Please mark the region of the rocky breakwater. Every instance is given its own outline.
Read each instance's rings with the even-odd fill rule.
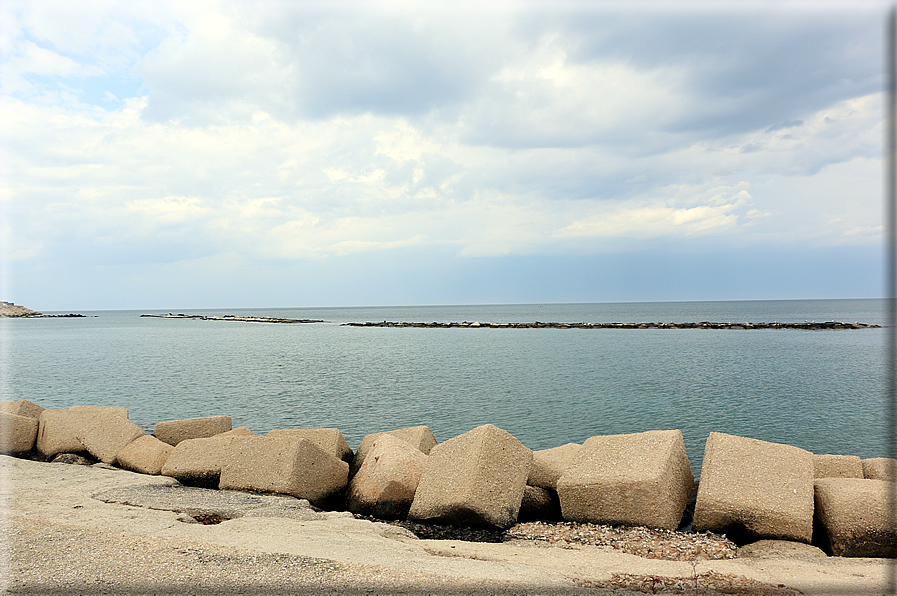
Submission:
[[[159,422],[150,436],[129,420],[126,408],[74,406],[66,410],[47,410],[27,400],[0,402],[0,453],[49,461],[61,457],[173,477],[183,485],[288,495],[322,509],[350,511],[358,515],[388,519],[426,537],[487,538],[493,540],[539,540],[554,544],[602,544],[647,557],[685,560],[697,557],[734,558],[737,545],[811,552],[821,555],[897,558],[897,523],[890,514],[897,475],[897,459],[815,454],[796,447],[712,432],[706,442],[700,484],[694,481],[680,430],[663,430],[617,435],[597,435],[580,444],[573,443],[534,452],[506,431],[488,423],[440,443],[426,425],[369,434],[354,453],[338,428],[276,429],[259,436],[245,427],[233,428],[229,415]],[[203,505],[197,502],[188,509],[202,517]],[[217,513],[217,523],[228,518]]]
[[[320,323],[324,322],[323,320],[309,319],[292,319],[271,317],[239,316],[229,314],[220,316],[214,315],[178,314],[168,313],[166,314],[144,314],[140,317],[162,318],[169,319],[187,319],[209,321],[225,321],[248,322],[271,323],[293,324],[310,323]]]
[[[432,328],[445,329],[451,328],[490,329],[679,329],[758,330],[763,329],[782,330],[786,329],[803,330],[836,330],[879,328],[881,326],[861,323],[848,323],[833,321],[824,322],[806,321],[801,323],[773,322],[752,323],[748,322],[701,322],[671,323],[657,322],[625,323],[570,323],[548,322],[516,323],[462,322],[403,322],[384,321],[380,322],[356,322],[344,323],[343,326],[360,327]]]

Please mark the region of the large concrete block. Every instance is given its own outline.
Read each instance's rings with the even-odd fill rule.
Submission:
[[[863,477],[867,479],[885,480],[897,482],[897,459],[881,457],[879,458],[861,459],[863,468]]]
[[[725,534],[736,543],[743,544],[762,539],[780,539],[809,543],[812,538],[814,505],[813,494],[814,465],[812,453],[796,447],[720,433],[710,433],[706,444],[693,525],[695,532],[710,531]]]
[[[857,456],[833,455],[814,454],[813,458],[814,464],[814,478],[836,478],[840,477],[847,478],[863,478],[863,469],[862,460]]]
[[[568,444],[553,448],[533,452],[533,465],[528,480],[528,485],[549,489],[556,489],[557,482],[563,473],[572,463],[582,446],[576,443],[568,443]]]
[[[897,522],[892,514],[897,502],[891,500],[893,487],[889,481],[869,479],[847,478],[820,478],[815,481],[815,496],[816,518],[825,531],[833,554],[838,556],[857,557],[897,557]]]
[[[428,457],[417,447],[390,434],[382,433],[368,451],[363,464],[349,484],[346,499],[347,509],[353,513],[376,516],[385,519],[402,519],[406,517],[416,491]]]
[[[230,452],[222,466],[219,485],[220,489],[246,490],[286,494],[305,499],[318,506],[345,487],[348,479],[349,465],[307,438],[275,437],[247,437],[231,445]]]
[[[187,439],[208,438],[223,433],[232,429],[232,421],[230,416],[221,415],[189,419],[160,422],[156,424],[154,432],[155,437],[164,442],[174,446]]]
[[[337,428],[318,428],[316,429],[275,429],[270,431],[266,436],[274,438],[280,438],[297,439],[304,438],[314,443],[338,459],[348,462],[352,460],[353,453],[342,433]]]
[[[118,413],[110,411],[98,413],[77,430],[76,437],[89,453],[104,463],[111,464],[116,463],[118,452],[135,439],[146,434],[138,426],[126,418],[121,417]]]
[[[118,465],[126,469],[145,474],[159,475],[163,467],[174,448],[173,446],[163,442],[152,436],[143,434],[120,450],[117,455]]]
[[[669,430],[620,435],[596,436],[585,441],[574,460],[557,482],[557,491],[564,520],[588,523],[655,527],[674,530],[679,526],[694,482],[681,431]]]
[[[408,515],[408,519],[437,523],[444,523],[463,526],[508,528],[516,522],[532,463],[532,452],[507,432],[491,424],[485,424],[434,447],[431,451]]]
[[[184,484],[212,488],[218,488],[222,468],[226,460],[233,455],[234,446],[252,438],[238,435],[190,439],[179,442],[173,449],[161,470],[162,475],[173,477]]]
[[[388,434],[405,441],[415,447],[425,455],[429,454],[430,450],[437,444],[434,434],[428,426],[416,426],[405,428],[369,434],[364,437],[352,461],[350,473],[354,475],[361,467],[368,453],[377,439],[384,434]]]
[[[5,412],[0,412],[0,454],[13,455],[27,454],[34,447],[38,432],[39,423],[37,419]]]
[[[0,412],[12,414],[36,419],[40,419],[40,414],[44,409],[44,408],[26,399],[22,399],[17,401],[8,401],[0,402]]]
[[[60,453],[74,453],[87,450],[78,438],[77,434],[95,418],[110,415],[127,420],[128,412],[126,408],[120,407],[85,406],[74,406],[66,410],[45,410],[41,412],[36,446],[38,451],[48,459]]]

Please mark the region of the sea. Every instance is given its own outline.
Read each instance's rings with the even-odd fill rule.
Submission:
[[[547,329],[351,327],[346,322],[612,323],[763,322],[835,321],[885,325],[885,300],[855,300],[811,300],[308,308],[171,309],[131,311],[79,311],[83,318],[0,319],[0,400],[28,399],[50,410],[78,405],[125,406],[132,420],[149,432],[161,421],[225,414],[259,435],[277,428],[338,428],[354,450],[368,433],[427,424],[440,442],[487,423],[501,427],[535,451],[597,436],[674,429],[682,430],[692,471],[699,477],[707,434],[719,432],[797,446],[815,453],[880,457],[886,455],[886,330],[694,329]],[[141,317],[142,314],[228,315],[323,320],[319,323],[287,324]]]

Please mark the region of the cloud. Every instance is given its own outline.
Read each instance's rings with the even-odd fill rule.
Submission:
[[[480,7],[443,5],[422,9],[402,3],[337,4],[269,2],[258,5],[224,0],[194,3],[83,2],[83,14],[56,12],[43,3],[5,3],[0,9],[6,35],[2,37],[3,217],[16,236],[9,244],[19,266],[82,262],[140,267],[150,263],[234,263],[247,270],[260,263],[364,261],[364,255],[428,254],[443,259],[560,258],[689,245],[695,252],[808,245],[820,247],[866,246],[880,240],[881,140],[880,48],[870,41],[882,31],[877,14],[867,8],[811,11],[740,6],[734,12],[652,4],[633,10],[621,4],[499,4]]]

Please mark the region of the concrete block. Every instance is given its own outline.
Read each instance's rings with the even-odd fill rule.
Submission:
[[[39,452],[49,459],[60,453],[75,453],[87,450],[77,436],[79,432],[98,416],[112,415],[127,420],[128,412],[126,408],[120,407],[85,406],[74,406],[66,410],[45,410],[41,412],[36,447]]]
[[[135,439],[146,434],[137,425],[113,411],[105,411],[96,414],[76,431],[76,437],[89,453],[104,463],[111,464],[116,463],[118,452]]]
[[[406,428],[369,434],[364,437],[352,461],[350,473],[354,475],[361,467],[374,442],[383,434],[388,434],[405,441],[414,446],[426,456],[437,443],[434,435],[429,427],[425,426],[415,426]]]
[[[209,488],[218,488],[222,468],[227,458],[232,457],[234,446],[253,437],[229,435],[229,436],[188,439],[179,442],[173,449],[161,470],[161,474],[175,478],[184,484]]]
[[[724,534],[739,545],[763,539],[780,539],[808,543],[812,540],[814,506],[813,491],[814,466],[812,453],[796,447],[720,433],[710,433],[706,444],[693,527],[696,532],[709,531]]]
[[[6,412],[0,412],[0,454],[11,455],[20,455],[29,453],[35,444],[38,432],[39,421],[35,418],[13,414]]]
[[[309,440],[337,458],[348,463],[352,460],[353,453],[342,433],[337,428],[318,428],[316,429],[275,429],[270,431],[266,436],[274,438],[283,438],[296,439],[303,438]]]
[[[0,412],[12,414],[36,419],[40,419],[40,414],[44,409],[44,408],[26,399],[22,399],[17,401],[8,401],[0,402]]]
[[[246,490],[286,494],[307,500],[318,506],[347,486],[349,465],[309,439],[303,438],[263,436],[242,438],[231,445],[229,455],[224,460],[220,476],[219,489]]]
[[[890,498],[893,488],[889,481],[870,479],[846,478],[820,478],[815,481],[815,496],[816,518],[825,531],[833,554],[837,556],[892,558],[897,557],[897,521],[892,514],[897,503]]]
[[[431,451],[408,515],[409,519],[434,523],[444,523],[462,526],[508,528],[516,522],[532,463],[532,452],[507,432],[491,424],[485,424],[436,446]]]
[[[556,489],[557,481],[570,465],[582,446],[576,443],[569,443],[558,447],[533,452],[533,464],[528,481],[528,485],[550,489]]]
[[[867,479],[885,480],[890,481],[897,482],[897,459],[881,457],[879,458],[862,459],[863,473],[863,477]]]
[[[354,513],[386,519],[405,519],[411,505],[428,457],[417,447],[388,433],[381,433],[368,451],[363,464],[349,484],[346,499],[347,509]]]
[[[675,530],[679,525],[694,482],[681,431],[671,430],[593,437],[585,441],[572,463],[557,482],[557,491],[564,520],[597,524],[642,526]]]
[[[230,416],[221,415],[189,419],[160,422],[156,424],[154,434],[157,439],[174,446],[185,440],[199,438],[207,438],[223,433],[232,429],[232,422]]]
[[[838,477],[853,478],[863,478],[863,467],[862,460],[857,456],[833,455],[814,454],[813,458],[814,464],[814,478],[821,478]]]
[[[159,475],[164,465],[174,448],[173,446],[163,442],[152,436],[143,434],[120,450],[117,455],[118,465],[126,469],[145,474]]]

